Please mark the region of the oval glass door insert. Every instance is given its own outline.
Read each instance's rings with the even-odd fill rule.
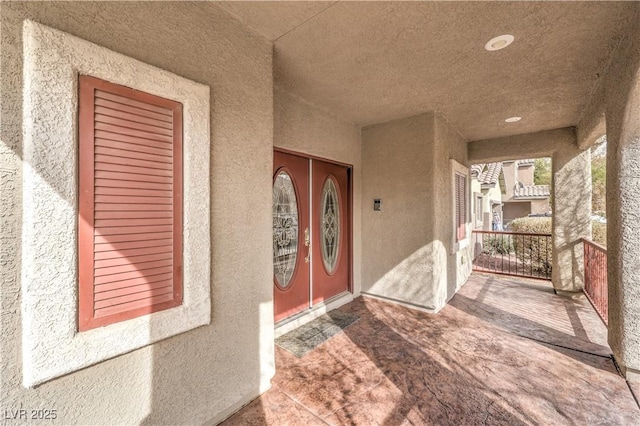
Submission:
[[[335,270],[337,265],[339,241],[340,241],[340,219],[338,195],[336,186],[333,178],[330,175],[325,181],[322,192],[321,213],[320,221],[321,231],[321,243],[323,263],[327,273],[332,274]]]
[[[296,194],[291,177],[286,171],[280,171],[275,180],[273,190],[273,247],[274,259],[273,257],[274,276],[277,284],[282,288],[287,288],[290,284],[295,270],[297,257],[298,245],[298,211]]]

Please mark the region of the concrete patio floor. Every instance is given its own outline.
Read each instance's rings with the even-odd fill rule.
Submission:
[[[574,299],[556,296],[548,283],[475,274],[440,313],[433,315],[362,296],[340,309],[360,316],[359,320],[300,359],[276,346],[276,372],[271,389],[227,420],[223,425],[323,425],[377,425],[425,424],[444,425],[507,424],[585,425],[596,424],[640,425],[640,410],[625,380],[618,374],[606,342],[606,329],[584,297]]]

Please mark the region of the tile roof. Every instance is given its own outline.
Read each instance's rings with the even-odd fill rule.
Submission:
[[[471,165],[470,169],[472,177],[477,178],[482,172],[485,166],[485,164],[473,164],[475,165]]]
[[[536,162],[535,161],[534,159],[523,159],[517,161],[517,165],[518,167],[523,166],[527,166],[532,165]]]
[[[502,163],[500,162],[498,163],[488,163],[478,177],[479,182],[484,185],[493,185],[497,183],[502,169]]]
[[[549,197],[550,193],[549,186],[547,185],[517,185],[514,191],[514,198],[544,198]]]

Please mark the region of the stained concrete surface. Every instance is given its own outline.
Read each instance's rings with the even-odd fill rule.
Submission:
[[[360,316],[360,320],[300,359],[279,348],[276,353],[277,370],[272,389],[227,420],[224,425],[303,424],[359,425],[380,424],[511,424],[640,424],[640,411],[625,381],[617,372],[606,343],[606,329],[585,299],[557,297],[548,283],[475,274],[445,308],[436,316],[385,302],[361,297],[339,309]]]
[[[300,358],[359,319],[357,316],[349,314],[339,310],[334,310],[311,321],[281,336],[275,340],[275,344]]]

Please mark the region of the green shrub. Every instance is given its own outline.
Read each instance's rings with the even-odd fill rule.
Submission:
[[[552,256],[552,242],[550,237],[528,236],[521,236],[515,235],[513,238],[513,245],[516,257],[522,262],[528,265],[532,265],[533,270],[545,274],[551,274]],[[542,234],[551,234],[551,218],[543,217],[529,217],[517,219],[511,222],[510,228],[511,232]]]
[[[547,217],[527,217],[513,220],[510,224],[510,229],[512,232],[535,233],[551,234],[552,230],[551,222],[551,218]]]
[[[607,236],[606,235],[607,231],[606,230],[607,224],[593,221],[592,224],[592,240],[597,243],[606,247],[606,240]]]
[[[513,251],[513,247],[510,235],[499,235],[493,236],[489,235],[485,235],[483,239],[483,251],[488,254],[493,254],[497,253],[506,255]]]

